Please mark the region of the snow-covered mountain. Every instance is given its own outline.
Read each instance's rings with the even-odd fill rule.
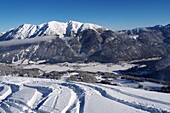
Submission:
[[[59,35],[59,37],[69,36],[73,36],[76,35],[82,31],[88,29],[96,30],[101,28],[104,29],[106,29],[102,27],[94,24],[87,23],[83,23],[74,21],[70,21],[63,23],[65,22],[49,21],[51,22],[44,23],[39,25],[25,24],[18,26],[20,27],[14,28],[6,32],[1,35],[0,36],[0,40],[20,39],[30,38],[38,36],[54,36]]]
[[[147,29],[162,30],[168,30],[166,29],[170,30],[170,24],[166,24],[168,25],[156,25],[152,27],[147,27]]]
[[[120,61],[127,61],[151,58],[167,56],[170,52],[168,48],[170,47],[170,31],[168,28],[169,25],[164,26],[165,30],[157,29],[150,29],[147,27],[138,29],[134,29],[126,31],[122,31],[120,32],[108,30],[100,26],[94,24],[75,22],[76,21],[71,21],[64,23],[53,21],[38,25],[24,24],[16,28],[10,30],[3,34],[0,38],[1,42],[0,43],[0,62],[7,63],[11,63],[19,61],[22,61],[26,59],[30,61],[36,61],[43,60],[49,63],[68,62],[86,61],[91,62],[93,61],[98,62],[111,63],[116,63]],[[26,39],[24,40],[12,40],[9,39]],[[11,40],[9,41],[4,42],[1,40]],[[40,37],[38,38],[32,38],[34,37]]]
[[[0,32],[0,38],[4,33],[3,31],[1,34]]]
[[[120,30],[117,32],[122,33],[127,33],[129,35],[140,34],[138,33],[146,32],[154,30],[159,31],[166,30],[164,31],[170,30],[170,24],[166,24],[168,25],[158,25],[147,27],[140,27],[132,29]]]
[[[115,63],[127,61],[131,61],[144,59],[153,58],[170,56],[170,50],[169,52],[170,44],[170,32],[169,25],[153,27],[152,29],[147,27],[144,28],[131,30],[127,31],[123,31],[120,33],[116,31],[106,30],[102,30],[98,28],[104,28],[93,24],[89,24],[72,21],[67,22],[63,23],[53,21],[44,24],[36,25],[25,24],[11,30],[5,33],[1,38],[1,40],[8,40],[10,41],[0,41],[0,63],[14,63],[21,64],[25,62],[31,63],[32,62],[38,62],[42,61],[45,63],[50,63],[52,64],[66,62],[90,62]],[[166,70],[163,69],[164,72],[169,73],[168,69],[170,68],[165,66]],[[167,74],[163,80],[170,80]],[[25,40],[10,40],[11,39],[18,39],[20,38]],[[67,37],[71,35],[73,37]],[[35,36],[37,38],[31,38]],[[60,37],[67,36],[64,38]],[[55,35],[61,36],[59,37]]]

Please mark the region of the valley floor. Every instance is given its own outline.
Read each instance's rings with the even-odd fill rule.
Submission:
[[[26,113],[32,112],[39,113],[119,113],[141,113],[145,112],[160,113],[170,113],[170,94],[157,92],[148,91],[141,89],[136,89],[128,87],[124,87],[99,84],[98,83],[92,84],[93,83],[73,82],[67,82],[60,80],[47,79],[33,78],[20,77],[4,76],[0,76],[0,113],[17,113],[21,112]]]

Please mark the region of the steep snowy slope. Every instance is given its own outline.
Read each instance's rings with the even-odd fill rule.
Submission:
[[[66,30],[66,35],[69,36],[73,36],[77,34],[77,33],[81,31],[81,29],[79,28],[81,28],[83,24],[79,22],[73,21],[69,21],[67,22],[68,26]]]
[[[126,87],[115,86],[96,84],[90,84],[84,83],[59,81],[47,79],[30,78],[12,77],[8,77],[0,76],[0,89],[5,89],[0,91],[1,92],[0,113],[17,113],[21,112],[25,113],[29,112],[34,113],[119,113],[148,113],[146,112],[155,113],[170,113],[170,94],[155,92],[148,91],[139,89],[135,89]]]
[[[82,31],[87,29],[91,29],[95,30],[103,27],[94,24],[86,23],[82,23],[74,21],[69,21],[64,23],[64,22],[51,21],[49,22],[38,25],[24,24],[16,28],[10,30],[4,33],[2,36],[0,34],[0,40],[20,39],[30,38],[38,36],[54,36],[59,35],[60,37],[69,36],[73,36]]]

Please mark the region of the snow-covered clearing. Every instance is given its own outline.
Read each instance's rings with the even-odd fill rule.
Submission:
[[[125,70],[130,68],[136,65],[132,64],[125,63],[119,64],[111,64],[113,63],[108,64],[94,63],[59,63],[57,64],[52,65],[44,64],[32,64],[23,66],[25,69],[38,68],[42,70],[47,72],[54,71],[61,71],[76,70],[84,71],[93,72],[99,72],[97,71],[104,72],[111,72],[121,70]]]
[[[118,113],[118,112],[122,113],[126,112],[127,113],[144,113],[148,112],[157,113],[170,113],[170,94],[156,92],[148,91],[140,89],[136,89],[128,87],[124,87],[99,84],[94,84],[78,82],[68,82],[61,80],[59,81],[50,79],[30,78],[22,77],[0,76],[0,95],[1,99],[0,106],[0,113],[17,113],[21,112],[42,113],[40,112],[47,113]]]

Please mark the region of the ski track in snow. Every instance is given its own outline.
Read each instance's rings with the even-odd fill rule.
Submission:
[[[77,98],[74,103],[74,105],[73,103],[71,107],[70,105],[70,108],[65,112],[67,113],[71,113],[74,108],[78,106],[76,105],[79,104],[79,108],[78,109],[79,113],[83,113],[84,106],[85,102],[85,99],[84,90],[80,87],[75,84],[71,83],[62,83],[61,85],[65,86],[71,89],[76,93],[77,97]]]
[[[95,90],[96,90],[104,97],[112,100],[126,105],[132,107],[136,108],[137,109],[141,109],[145,111],[157,113],[161,113],[159,112],[163,113],[161,112],[166,113],[166,111],[160,110],[156,108],[154,108],[147,106],[143,106],[142,104],[132,103],[125,100],[120,99],[113,96],[109,94],[103,89],[100,87],[89,85],[85,85],[87,86],[93,88]],[[119,92],[121,91],[114,90],[114,91]],[[82,84],[84,85],[86,84]]]
[[[157,100],[149,98],[144,97],[130,93],[125,92],[118,89],[113,88],[106,86],[104,86],[99,84],[99,86],[107,88],[120,93],[128,96],[141,99],[149,101],[158,103],[166,105],[169,105],[170,107],[170,102],[166,102],[159,100]]]
[[[134,113],[138,112],[165,113],[170,113],[170,94],[166,94],[162,93],[162,96],[166,96],[169,101],[161,100],[156,98],[152,98],[145,96],[138,95],[133,92],[126,90],[119,86],[112,86],[100,84],[96,84],[72,82],[61,81],[46,79],[31,78],[13,77],[0,77],[0,113],[19,113],[17,112],[29,113],[80,113],[99,112],[100,109],[102,109],[101,113],[105,112],[109,113],[116,112],[122,112],[126,109],[126,112]],[[149,93],[149,91],[139,90],[147,94]],[[161,94],[157,92],[154,96],[156,96]],[[96,108],[90,108],[91,106]],[[119,111],[113,111],[114,109]]]

